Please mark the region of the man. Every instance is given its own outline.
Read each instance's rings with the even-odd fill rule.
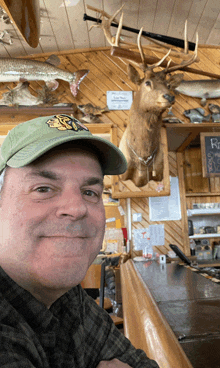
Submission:
[[[120,174],[126,170],[126,161],[120,150],[108,141],[94,136],[81,123],[66,114],[39,118],[17,125],[6,137],[1,148],[0,167],[3,180],[0,202],[0,339],[0,367],[27,368],[75,368],[97,367],[101,368],[158,367],[157,363],[147,358],[143,351],[135,349],[125,337],[119,332],[106,312],[100,308],[96,304],[83,290],[79,284],[101,248],[105,227],[105,213],[102,200],[103,178],[104,174]]]

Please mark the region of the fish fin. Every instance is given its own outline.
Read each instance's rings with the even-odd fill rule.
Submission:
[[[27,79],[26,79],[22,77],[22,78],[19,79],[19,82],[23,83],[27,82]]]
[[[207,121],[209,121],[211,116],[211,114],[207,114],[209,115],[204,116],[204,120]]]
[[[200,102],[201,106],[205,106],[207,101],[206,98],[202,98]]]
[[[50,80],[52,81],[48,81],[47,80],[46,85],[48,88],[49,89],[52,91],[56,90],[58,88],[59,84],[56,80]]]
[[[89,70],[78,70],[74,73],[73,74],[73,82],[70,83],[70,88],[71,92],[75,98],[77,95],[77,91],[81,82],[86,76],[89,72]]]
[[[204,116],[205,114],[205,113],[204,109],[199,107],[199,108],[194,109],[197,110],[200,114]]]
[[[45,62],[51,65],[56,66],[60,65],[61,62],[60,61],[59,57],[57,55],[53,54],[49,56],[49,57]]]
[[[102,112],[109,112],[110,111],[107,105],[103,110],[102,108]]]

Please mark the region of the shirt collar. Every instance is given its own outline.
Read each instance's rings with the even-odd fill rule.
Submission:
[[[53,329],[58,325],[58,320],[48,308],[44,304],[39,301],[28,291],[19,286],[16,282],[9,277],[0,266],[0,294],[1,298],[5,299],[19,314],[23,316],[26,321],[35,331],[38,328],[40,328],[44,331]]]

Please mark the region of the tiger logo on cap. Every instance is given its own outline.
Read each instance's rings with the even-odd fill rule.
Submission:
[[[61,114],[63,115],[56,115],[51,119],[50,119],[46,122],[49,126],[51,128],[56,128],[61,131],[69,130],[80,131],[84,130],[89,131],[89,129],[83,125],[83,124],[73,117],[71,117]]]

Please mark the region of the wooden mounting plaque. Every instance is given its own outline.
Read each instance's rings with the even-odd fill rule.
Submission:
[[[220,132],[207,132],[205,133],[200,133],[201,150],[202,158],[202,163],[203,177],[211,177],[220,176]]]
[[[162,127],[160,132],[161,136],[161,142],[164,148],[163,153],[163,190],[159,191],[150,188],[145,190],[146,186],[139,188],[134,185],[134,189],[127,191],[119,191],[119,183],[121,182],[119,176],[112,176],[112,198],[122,199],[123,198],[138,198],[164,196],[170,195],[170,186],[169,169],[168,154],[168,150],[167,135],[166,128]],[[117,129],[113,127],[112,134],[112,143],[117,144]],[[123,182],[126,183],[126,181]]]

